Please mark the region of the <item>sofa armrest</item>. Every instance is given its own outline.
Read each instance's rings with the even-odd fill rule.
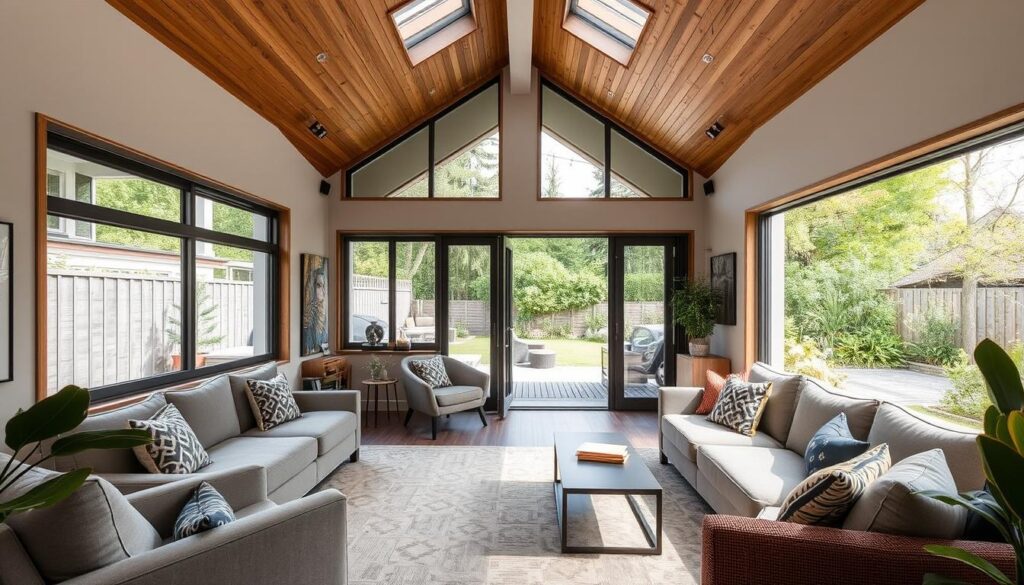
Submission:
[[[922,548],[927,544],[941,544],[960,547],[986,558],[1012,577],[1014,573],[1014,553],[1009,545],[977,542],[905,537],[878,533],[854,531],[724,515],[707,515],[704,520],[702,530],[702,585],[746,584],[752,585],[785,583],[791,585],[890,583],[921,583],[925,573],[935,573],[977,584],[989,583],[981,573],[957,562],[932,556]]]
[[[322,391],[294,391],[293,395],[299,407],[301,412],[322,411],[345,411],[352,412],[359,416],[361,408],[360,392],[356,390],[326,390]]]
[[[703,392],[703,388],[693,387],[661,387],[658,391],[658,411],[659,447],[663,464],[666,460],[663,450],[663,435],[662,431],[663,417],[668,414],[693,414],[700,402]]]
[[[210,474],[192,474],[178,481],[132,493],[126,496],[130,503],[165,537],[172,533],[174,523],[185,502],[199,484],[203,481],[210,483],[226,500],[233,510],[239,510],[263,502],[267,499],[267,488],[266,469],[255,464]]]
[[[68,585],[192,585],[199,583],[299,583],[330,585],[347,584],[346,497],[336,490],[325,490],[197,535],[164,545],[154,550],[113,564],[93,572],[64,582]]]

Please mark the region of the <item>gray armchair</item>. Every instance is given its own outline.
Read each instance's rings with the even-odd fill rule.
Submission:
[[[415,410],[432,417],[432,439],[436,439],[438,420],[441,416],[471,410],[477,410],[482,423],[486,428],[487,422],[483,407],[490,393],[490,375],[449,356],[442,356],[447,373],[453,384],[451,387],[432,388],[409,368],[409,363],[419,360],[428,359],[434,356],[408,356],[401,361],[401,372],[408,405],[405,426],[409,422]]]

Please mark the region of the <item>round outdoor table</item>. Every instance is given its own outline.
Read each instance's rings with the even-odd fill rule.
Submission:
[[[364,409],[364,425],[368,425],[369,419],[369,413],[368,409],[370,398],[370,392],[373,391],[374,395],[374,426],[377,426],[377,414],[379,410],[379,391],[382,387],[385,391],[385,410],[388,422],[390,419],[390,409],[388,405],[389,397],[389,390],[393,388],[396,414],[400,414],[398,408],[397,379],[388,379],[386,380],[363,380],[362,383],[366,389],[366,395]]]

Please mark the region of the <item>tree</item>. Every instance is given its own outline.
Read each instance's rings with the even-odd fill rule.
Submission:
[[[560,195],[561,181],[559,174],[559,169],[554,156],[549,156],[543,175],[543,183],[542,196],[548,198],[555,198]]]

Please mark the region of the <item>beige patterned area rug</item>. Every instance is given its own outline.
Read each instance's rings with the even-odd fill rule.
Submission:
[[[368,584],[449,585],[487,584],[514,585],[539,584],[622,585],[698,583],[700,567],[700,522],[709,509],[673,467],[659,464],[655,449],[640,449],[640,453],[664,489],[663,552],[657,556],[560,553],[559,536],[552,485],[553,455],[551,447],[363,446],[359,463],[342,465],[322,486],[337,488],[348,496],[349,576],[352,585]],[[570,545],[645,546],[646,542],[624,496],[570,496]],[[643,502],[653,526],[654,498]]]

